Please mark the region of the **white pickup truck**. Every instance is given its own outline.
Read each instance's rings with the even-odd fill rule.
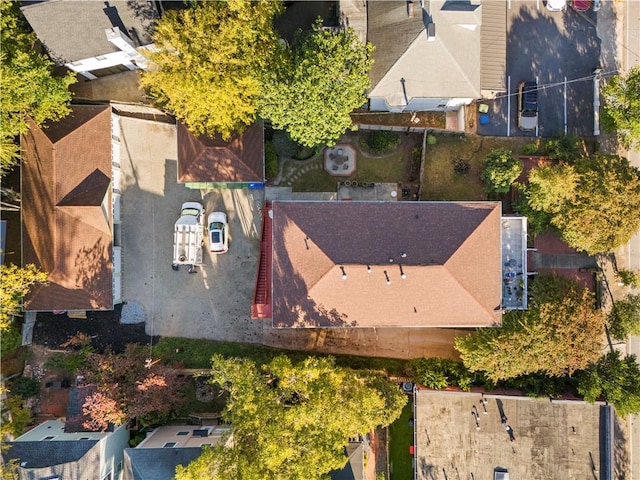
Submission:
[[[173,270],[178,270],[180,265],[189,265],[189,273],[196,273],[196,268],[202,264],[203,253],[204,225],[204,207],[200,203],[194,202],[187,202],[182,205],[181,214],[174,227],[174,238],[173,261],[172,266]]]

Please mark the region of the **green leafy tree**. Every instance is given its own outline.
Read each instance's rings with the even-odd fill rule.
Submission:
[[[43,55],[36,53],[34,48],[35,38],[30,32],[19,9],[19,2],[3,0],[0,3],[0,80],[2,84],[0,91],[0,172],[2,176],[19,161],[19,151],[13,139],[28,130],[27,116],[31,117],[38,125],[48,120],[59,120],[70,112],[69,104],[71,97],[68,87],[76,81],[75,73],[70,72],[62,77],[53,76],[53,62]]]
[[[614,351],[603,356],[586,370],[577,373],[578,391],[586,401],[593,402],[601,398],[614,405],[618,414],[622,416],[640,413],[640,368],[634,355],[621,356],[620,352]]]
[[[298,34],[291,50],[285,57],[287,61],[280,69],[273,71],[269,77],[261,101],[261,115],[271,120],[275,128],[287,130],[294,141],[309,147],[324,144],[333,145],[347,129],[353,127],[350,113],[366,101],[365,91],[370,87],[368,72],[372,64],[371,54],[374,48],[370,43],[363,44],[351,28],[335,32],[322,29],[322,22],[317,20],[311,31]]]
[[[571,203],[576,195],[576,190],[578,186],[579,176],[574,166],[564,163],[556,165],[543,165],[535,168],[530,171],[528,177],[529,184],[526,189],[526,195],[530,207],[534,210],[553,214],[562,210],[567,203]]]
[[[559,229],[565,241],[576,249],[592,254],[611,252],[628,241],[640,228],[640,171],[630,165],[626,158],[616,156],[596,155],[592,157],[584,157],[575,162],[579,178],[575,197],[565,203],[552,220],[552,224]]]
[[[502,328],[480,329],[471,335],[456,338],[455,347],[460,353],[465,366],[472,372],[481,371],[493,382],[533,373],[541,373],[551,376],[561,376],[585,368],[599,357],[605,320],[603,312],[594,309],[594,295],[573,281],[566,278],[540,275],[530,287],[533,299],[527,311],[509,311],[503,318]]]
[[[247,0],[229,0],[225,2],[199,2],[193,8],[166,12],[157,24],[153,38],[158,49],[149,55],[152,65],[150,70],[142,73],[141,83],[156,100],[158,104],[170,110],[195,134],[219,134],[227,140],[235,132],[239,132],[255,121],[257,114],[257,103],[262,92],[264,72],[271,71],[280,56],[278,38],[273,26],[273,18],[282,11],[281,2],[275,1],[254,2]]]
[[[20,313],[22,306],[22,298],[37,284],[46,282],[47,274],[38,270],[34,265],[30,264],[22,268],[12,264],[4,264],[0,266],[0,333],[10,328],[13,322],[12,317]]]
[[[485,187],[488,192],[502,193],[506,193],[510,190],[511,184],[521,175],[523,168],[523,164],[521,160],[514,157],[510,150],[502,149],[495,149],[488,154],[483,160],[483,170],[481,174],[481,178],[485,184]]]
[[[626,339],[630,335],[640,335],[640,295],[628,294],[624,299],[615,301],[608,315],[608,326],[610,335],[615,339],[622,340]]]
[[[182,480],[201,478],[224,479],[230,478],[310,480],[324,478],[327,473],[345,466],[344,447],[350,436],[368,432],[379,425],[388,425],[399,416],[407,398],[396,386],[385,385],[381,379],[372,375],[362,375],[336,366],[333,358],[308,358],[298,364],[293,364],[287,356],[280,356],[260,368],[249,360],[225,359],[216,354],[212,367],[212,381],[228,393],[228,400],[222,417],[232,423],[232,439],[204,452],[202,456],[187,467],[177,467],[175,479]]]
[[[535,168],[529,174],[529,183],[524,192],[528,209],[535,215],[539,212],[548,218],[551,225],[558,229],[565,241],[574,248],[592,254],[610,252],[619,246],[625,244],[640,228],[640,171],[630,165],[627,159],[621,157],[598,154],[590,157],[581,157],[572,165],[562,163],[552,166],[548,165]],[[526,213],[527,208],[519,208],[520,213]]]
[[[625,147],[632,147],[640,145],[640,66],[634,66],[624,75],[616,75],[612,77],[602,90],[602,95],[604,99],[604,123],[616,130],[619,139]]]

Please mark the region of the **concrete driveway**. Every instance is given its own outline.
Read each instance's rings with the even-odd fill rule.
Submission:
[[[489,102],[491,122],[487,125],[478,125],[478,133],[484,135],[507,136],[535,136],[537,132],[522,132],[517,127],[517,88],[521,81],[537,79],[539,87],[539,135],[545,137],[564,132],[581,136],[593,136],[593,70],[601,64],[601,42],[598,33],[615,36],[615,25],[611,23],[610,28],[598,28],[598,22],[611,22],[611,17],[605,13],[606,6],[599,12],[578,12],[569,7],[563,12],[549,12],[541,0],[527,1],[511,0],[507,7],[507,84],[510,78],[510,95],[505,94]]]
[[[172,125],[121,117],[122,218],[123,268],[123,298],[129,305],[123,309],[125,318],[129,310],[137,319],[146,320],[146,333],[154,335],[205,338],[253,343],[262,341],[262,323],[250,320],[250,313],[258,254],[258,241],[261,230],[261,207],[263,200],[263,190],[220,190],[204,192],[188,189],[177,182],[176,128]],[[173,242],[173,225],[179,214],[181,204],[186,201],[198,201],[204,203],[207,213],[216,210],[226,211],[229,217],[230,235],[230,251],[222,255],[209,254],[205,245],[204,264],[197,274],[189,275],[185,267],[176,272],[171,269]]]

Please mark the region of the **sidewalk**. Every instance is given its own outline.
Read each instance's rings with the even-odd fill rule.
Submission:
[[[624,34],[622,42],[618,42],[622,66],[625,71],[634,66],[640,64],[640,2],[628,0],[619,6],[625,9],[622,13]],[[631,479],[640,480],[640,416],[634,414],[627,419],[628,436],[629,466]],[[621,252],[616,252],[616,256],[619,266],[633,270],[640,270],[640,232],[638,232]],[[633,336],[628,339],[626,353],[635,355],[640,359],[640,337]],[[627,152],[627,157],[633,166],[640,168],[640,153],[637,149]]]

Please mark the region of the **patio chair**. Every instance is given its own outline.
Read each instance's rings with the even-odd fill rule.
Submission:
[[[349,164],[348,163],[344,163],[342,168],[343,170],[347,170],[349,168]]]

